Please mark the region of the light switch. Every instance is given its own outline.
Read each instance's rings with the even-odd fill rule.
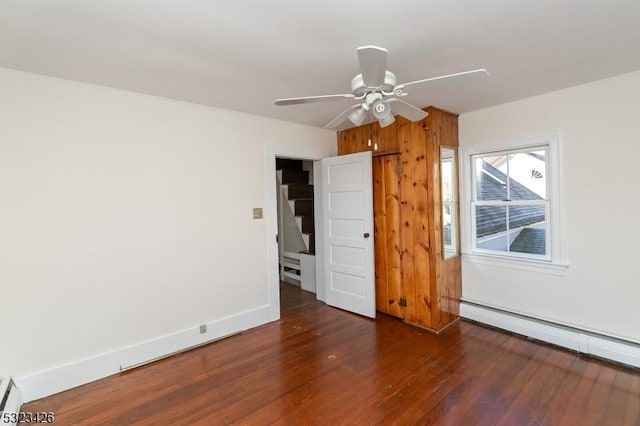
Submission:
[[[262,208],[253,208],[253,219],[262,219],[263,217],[263,212]]]

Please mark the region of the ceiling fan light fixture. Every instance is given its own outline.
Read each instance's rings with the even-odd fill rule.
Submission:
[[[372,104],[373,114],[376,119],[380,119],[388,116],[391,112],[391,108],[387,102],[380,99],[376,99]]]
[[[363,123],[367,116],[368,111],[365,108],[361,107],[354,110],[349,114],[348,118],[351,122],[357,126],[359,126]]]
[[[381,118],[378,121],[380,125],[381,128],[383,128],[395,122],[395,117],[391,114],[389,114],[389,116]]]
[[[393,123],[395,119],[391,110],[389,103],[380,99],[378,99],[373,102],[372,107],[374,117],[379,121],[381,127],[385,127]]]

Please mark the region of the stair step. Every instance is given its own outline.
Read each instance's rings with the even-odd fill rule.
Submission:
[[[291,170],[303,170],[303,164],[302,160],[289,159],[281,158],[276,158],[276,170],[290,169]]]
[[[293,184],[297,183],[304,184],[309,184],[309,171],[299,170],[284,169],[282,172],[282,184]]]
[[[316,234],[312,233],[310,234],[309,235],[309,250],[310,254],[315,254],[315,235]]]
[[[313,200],[296,200],[295,203],[295,212],[294,212],[296,216],[313,216],[314,212]]]
[[[302,219],[301,217],[302,221],[301,228],[303,233],[313,233],[314,231],[314,220],[313,216],[303,216]]]
[[[306,254],[315,254],[315,234],[313,233],[302,233],[302,235],[306,248],[307,246],[308,250],[303,251],[308,253]]]
[[[300,184],[297,183],[293,184],[288,184],[288,197],[290,200],[297,199],[312,199],[314,195],[314,190],[312,185],[306,184]]]

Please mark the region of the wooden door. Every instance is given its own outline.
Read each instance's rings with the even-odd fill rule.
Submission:
[[[399,154],[373,157],[373,191],[374,213],[376,306],[377,310],[397,317],[404,318],[404,309],[401,305],[402,291],[402,272],[400,230],[400,167]]]

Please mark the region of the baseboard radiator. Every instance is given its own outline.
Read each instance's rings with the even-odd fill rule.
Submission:
[[[585,354],[634,367],[640,369],[640,344],[633,342],[584,330],[526,316],[466,301],[462,301],[460,308],[461,317],[489,325],[579,352]]]
[[[17,425],[18,416],[22,403],[22,399],[19,390],[15,385],[11,378],[0,378],[0,423],[4,425]]]

